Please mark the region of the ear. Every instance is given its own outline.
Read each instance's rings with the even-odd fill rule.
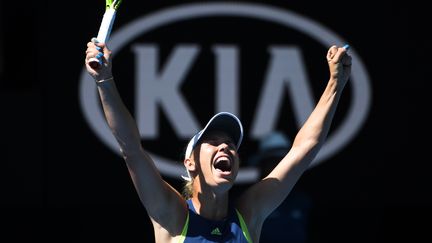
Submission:
[[[184,166],[185,166],[187,170],[191,172],[196,170],[196,165],[194,159],[190,158],[188,158],[184,160]]]

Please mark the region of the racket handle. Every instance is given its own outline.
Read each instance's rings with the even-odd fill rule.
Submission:
[[[114,9],[107,9],[104,14],[98,33],[97,38],[98,41],[102,43],[106,43],[108,40],[109,39],[112,28],[115,18],[116,14],[116,10]]]
[[[107,9],[104,14],[98,33],[96,40],[92,39],[93,42],[96,43],[100,42],[102,43],[106,43],[109,39],[112,28],[115,18],[116,14],[116,10],[114,9]],[[89,64],[93,69],[97,69],[102,63],[102,59],[94,58],[89,59]]]

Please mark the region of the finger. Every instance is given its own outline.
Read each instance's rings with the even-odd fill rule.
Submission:
[[[101,55],[99,56],[103,55],[103,52],[101,52],[101,48],[99,47],[91,47],[87,48],[86,52],[86,56],[90,58],[97,57],[95,56]]]
[[[93,47],[95,46],[87,48],[85,53],[87,54],[89,53],[93,53],[95,55],[100,52],[101,48],[99,47]]]
[[[95,69],[102,65],[105,60],[104,54],[106,53],[106,49],[104,44],[99,42],[97,39],[97,38],[94,37],[90,40],[92,41],[88,44],[89,48],[93,48],[97,51],[92,53],[95,53],[89,58],[88,63],[93,69]]]
[[[95,69],[96,68],[103,64],[104,60],[103,53],[99,52],[96,56],[89,58],[89,65],[93,68]]]
[[[96,69],[100,66],[103,65],[104,60],[102,56],[98,54],[96,56],[94,55],[90,55],[86,56],[86,64],[87,64],[94,69]]]
[[[348,44],[346,44],[342,47],[347,51],[350,49],[350,45]]]
[[[91,42],[96,44],[100,42],[96,39],[98,38],[93,37],[92,39],[91,37]]]
[[[96,49],[102,53],[103,53],[104,56],[107,60],[108,58],[111,53],[111,51],[107,48],[105,43],[102,43],[97,40],[98,39],[94,37],[91,39],[91,43],[93,43],[95,45]]]
[[[98,51],[102,50],[102,47],[101,47],[96,44],[92,42],[88,42],[87,45],[87,51],[97,50]]]
[[[341,48],[337,48],[337,51],[332,60],[335,63],[337,63],[341,61],[342,57],[344,57],[345,56],[347,51],[344,47],[339,47]]]
[[[101,64],[104,56],[104,54],[102,52],[100,52],[94,57],[97,58],[100,62]]]
[[[93,46],[97,48],[98,46],[100,49],[100,50],[104,49],[106,45],[103,43],[99,42],[96,38],[92,38],[91,40],[92,41],[88,43],[88,46],[92,46],[93,48]]]
[[[109,55],[110,57],[111,51],[107,48],[105,47],[107,46],[100,46],[99,48],[99,45],[96,49],[101,53],[105,56],[104,57],[108,59]]]
[[[338,50],[337,46],[334,45],[330,47],[327,54],[327,60],[330,61],[332,60],[337,52],[337,48]]]

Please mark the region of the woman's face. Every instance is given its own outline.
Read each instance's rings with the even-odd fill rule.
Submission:
[[[198,176],[203,176],[207,185],[221,187],[222,190],[231,188],[238,173],[239,167],[239,160],[236,146],[232,140],[224,132],[210,132],[201,139],[200,145],[196,147],[199,152],[198,159],[196,160],[201,172]]]

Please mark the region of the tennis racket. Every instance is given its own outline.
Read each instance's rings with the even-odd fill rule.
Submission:
[[[99,28],[98,34],[95,41],[93,38],[92,40],[94,42],[106,43],[109,39],[112,28],[115,18],[117,10],[121,4],[122,0],[106,0],[106,7],[101,24]],[[102,63],[102,57],[98,57],[100,58],[91,58],[89,61],[89,65],[94,69],[98,68]]]

